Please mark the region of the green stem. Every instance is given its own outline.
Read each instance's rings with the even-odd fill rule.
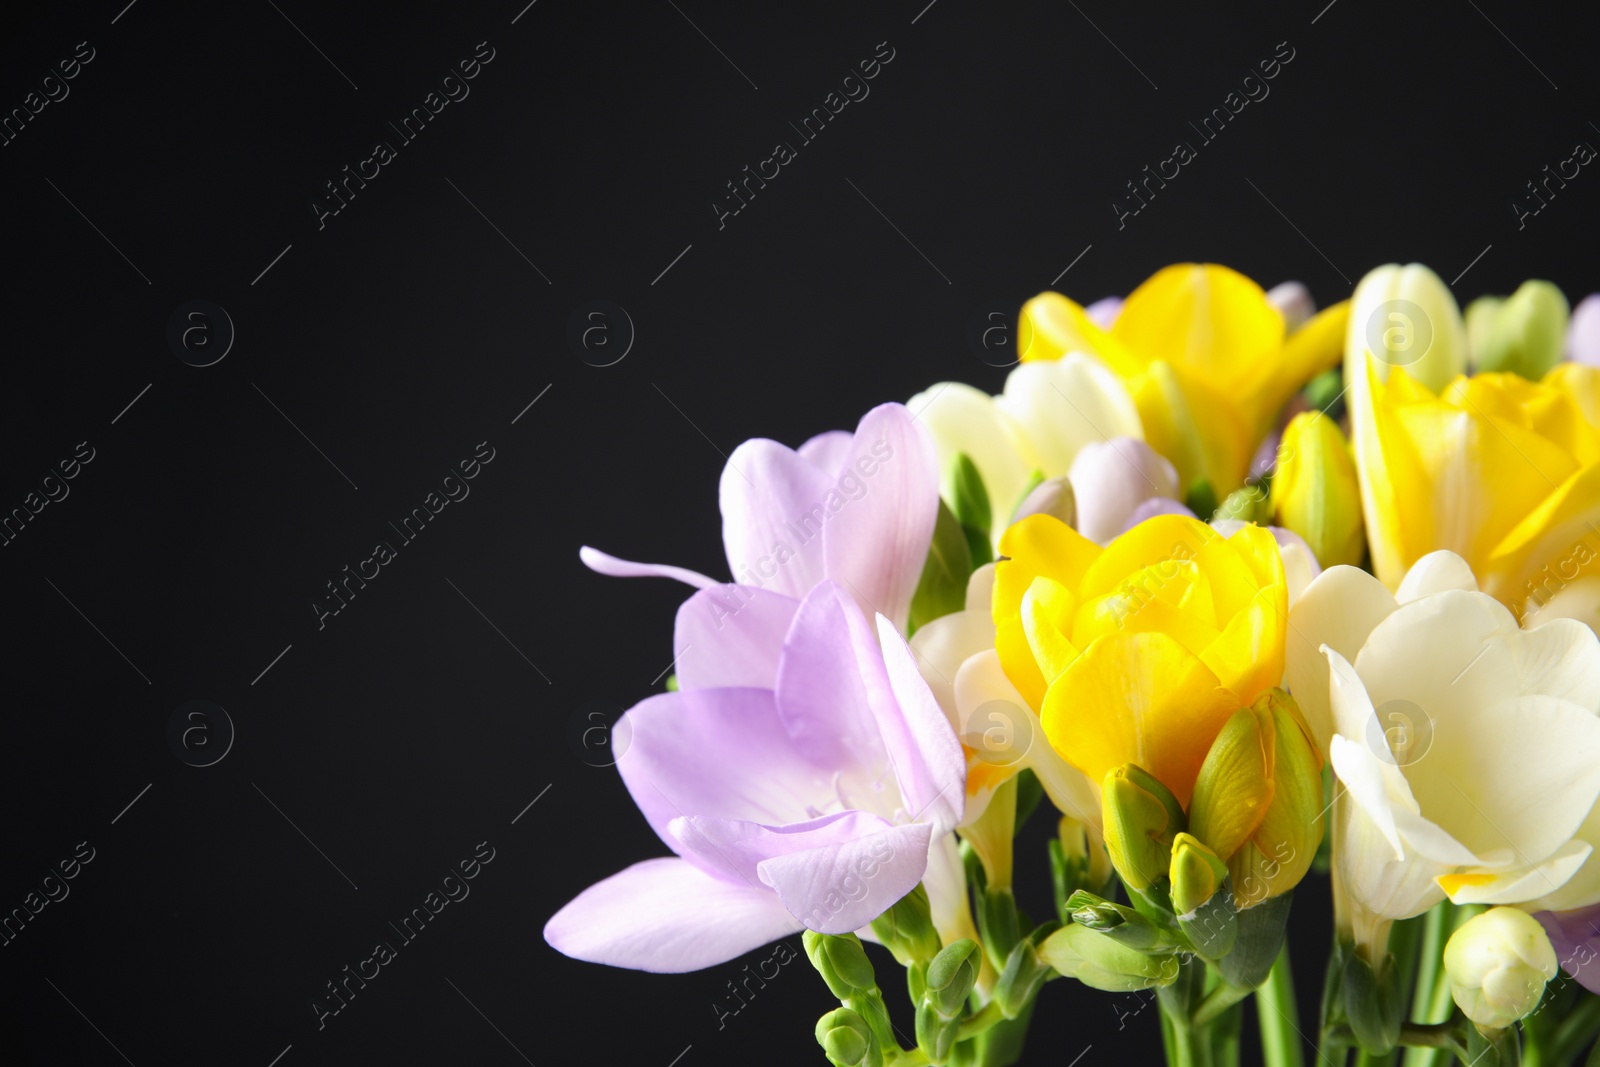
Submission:
[[[1004,1021],[1005,1017],[997,1001],[991,1001],[981,1011],[964,1019],[958,1028],[956,1041],[959,1042],[986,1032],[995,1025]]]
[[[1211,1067],[1209,1041],[1203,1026],[1197,1026],[1192,1020],[1186,1006],[1172,992],[1172,987],[1163,987],[1157,990],[1157,998],[1162,1012],[1164,1041],[1166,1048],[1168,1067]]]
[[[1398,967],[1397,984],[1402,999],[1408,995],[1419,967],[1418,948],[1424,932],[1425,918],[1420,916],[1396,922],[1392,929],[1389,940],[1389,950],[1395,958],[1394,966]],[[1356,1056],[1356,1067],[1395,1067],[1399,1060],[1403,1046],[1397,1045],[1386,1053],[1378,1054],[1362,1051]],[[1442,951],[1442,946],[1434,951]]]
[[[1248,987],[1235,986],[1224,982],[1219,984],[1206,995],[1193,1014],[1193,1024],[1197,1027],[1202,1027],[1212,1023],[1237,1003],[1253,992]]]
[[[1420,1024],[1438,1024],[1448,1019],[1454,1008],[1447,979],[1442,967],[1443,949],[1456,928],[1468,918],[1470,913],[1446,900],[1427,913],[1412,1004],[1411,1019]],[[1402,1067],[1445,1067],[1453,1061],[1451,1053],[1437,1048],[1411,1046],[1405,1054]]]
[[[1264,1057],[1267,1067],[1303,1067],[1303,1057],[1300,1045],[1301,1039],[1296,1021],[1298,1013],[1286,941],[1278,955],[1265,982],[1256,992],[1257,1011]]]
[[[1600,1032],[1600,998],[1584,997],[1576,1007],[1559,1023],[1549,1041],[1547,1050],[1541,1048],[1537,1062],[1542,1063],[1547,1057],[1550,1064],[1566,1064],[1570,1059],[1574,1059],[1579,1051]],[[1524,1064],[1534,1064],[1536,1060],[1531,1049],[1525,1050]]]

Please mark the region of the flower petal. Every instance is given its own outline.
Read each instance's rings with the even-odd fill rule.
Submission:
[[[784,728],[771,691],[756,689],[697,689],[651,696],[627,712],[616,734],[630,738],[616,765],[635,803],[667,845],[676,848],[676,840],[667,830],[672,819],[688,813],[782,825],[809,817],[808,807],[818,809],[837,802],[828,772],[806,761]]]
[[[910,648],[885,617],[878,614],[875,622],[895,706],[880,708],[878,722],[911,819],[932,822],[939,832],[948,832],[960,824],[965,798],[966,759],[954,730],[919,672]]]
[[[751,821],[713,818],[693,815],[672,819],[668,829],[676,840],[681,854],[709,872],[724,878],[759,885],[758,865],[766,859],[840,843],[889,829],[894,825],[874,814],[855,810],[844,810],[813,819],[780,826],[771,826]]]
[[[580,560],[594,572],[616,577],[662,577],[674,579],[701,589],[712,587],[718,584],[715,580],[691,570],[670,565],[641,563],[623,560],[588,546],[582,546],[580,550]]]
[[[924,822],[893,827],[875,834],[761,861],[757,869],[763,882],[773,887],[789,912],[805,926],[822,933],[843,934],[867,925],[919,884],[927,867],[933,827]]]
[[[930,435],[900,404],[885,404],[871,410],[860,422],[835,493],[826,503],[831,516],[822,534],[827,577],[843,583],[866,613],[883,612],[902,630],[929,550],[939,506],[939,479],[936,456]]]
[[[693,594],[678,610],[674,635],[675,667],[679,689],[743,687],[775,689],[782,643],[799,605],[796,600],[761,588],[731,584],[712,587]]]
[[[737,582],[765,587],[798,599],[825,576],[821,528],[827,517],[825,504],[835,478],[785,446],[771,440],[755,439],[743,443],[733,452],[722,474],[719,491],[724,545],[731,572]]]
[[[834,582],[823,582],[810,592],[799,606],[782,649],[777,676],[776,708],[795,747],[818,767],[832,770],[873,767],[883,761],[883,744],[872,702],[893,699],[877,641],[853,599]]]
[[[1334,566],[1315,578],[1290,609],[1286,649],[1286,680],[1322,752],[1326,754],[1334,726],[1329,696],[1329,666],[1320,649],[1325,644],[1347,661],[1357,656],[1373,628],[1396,609],[1395,598],[1382,583],[1366,572],[1351,566]]]
[[[770,890],[715,878],[681,859],[659,858],[638,863],[586,889],[551,918],[543,929],[546,941],[567,956],[586,961],[658,973],[683,973],[723,963],[802,928]]]
[[[836,477],[841,473],[854,436],[849,431],[833,430],[814,436],[801,445],[797,451],[800,456],[829,475]]]

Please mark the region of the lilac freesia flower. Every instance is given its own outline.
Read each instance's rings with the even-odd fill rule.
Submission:
[[[1600,294],[1592,294],[1583,299],[1572,311],[1565,341],[1565,353],[1568,360],[1593,366],[1600,366]]]
[[[917,885],[943,863],[949,835],[964,814],[966,760],[959,742],[898,633],[881,614],[873,628],[846,588],[824,579],[793,608],[779,595],[759,590],[742,609],[723,618],[716,654],[699,658],[707,688],[690,687],[648,698],[630,710],[618,732],[632,741],[616,763],[633,800],[675,857],[646,860],[592,886],[559,911],[544,928],[548,943],[573,958],[655,972],[682,972],[715,965],[805,927],[829,934],[861,929]],[[725,589],[707,589],[693,596],[679,617],[701,618],[706,603],[728,595]],[[786,614],[790,616],[779,643],[768,641]]]
[[[799,601],[824,578],[840,582],[865,612],[882,612],[902,631],[931,541],[939,501],[939,478],[934,448],[928,432],[901,404],[884,404],[864,415],[854,435],[835,430],[812,438],[795,451],[766,438],[747,441],[736,448],[722,474],[720,490],[724,545],[731,573],[738,584]],[[718,584],[712,579],[684,568],[624,561],[586,546],[579,555],[593,570],[613,576],[667,576],[703,589]]]
[[[1562,968],[1592,992],[1600,993],[1600,949],[1600,904],[1562,912],[1539,911],[1534,916],[1544,928]]]

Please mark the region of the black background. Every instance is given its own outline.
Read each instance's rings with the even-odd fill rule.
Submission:
[[[560,957],[539,936],[548,915],[585,886],[635,860],[664,853],[615,776],[569,739],[586,709],[626,706],[658,689],[682,586],[603,579],[579,566],[579,544],[724,575],[715,495],[723,454],[753,435],[798,442],[949,377],[998,391],[1005,377],[965,342],[973,313],[1055,286],[1082,301],[1127,291],[1163,264],[1192,258],[1227,263],[1268,285],[1298,277],[1327,305],[1380,262],[1427,261],[1467,299],[1547,276],[1575,298],[1600,286],[1595,244],[1600,178],[1586,170],[1519,231],[1511,201],[1582,139],[1600,145],[1592,31],[1571,11],[1494,0],[1398,6],[1373,0],[1240,5],[892,3],[762,6],[682,0],[623,5],[549,0],[421,7],[99,0],[4,15],[0,107],[9,112],[84,40],[96,58],[0,152],[6,353],[0,400],[0,511],[10,512],[83,440],[96,458],[0,552],[6,679],[0,910],[8,911],[83,840],[96,859],[0,953],[4,1062],[258,1064],[379,1063],[636,1063],[822,1063],[809,1031],[830,997],[801,960],[719,1030],[714,1004],[746,960],[675,978],[609,970]],[[1130,1003],[1061,982],[1043,993],[1028,1062],[1148,1062],[1160,1054],[1155,1008],[1123,1020]],[[309,1004],[483,840],[496,852],[471,889],[320,1032]],[[310,604],[484,440],[496,457],[424,533],[321,630]],[[711,204],[885,40],[895,59],[746,209],[719,228]],[[484,40],[495,59],[322,230],[311,203]],[[225,760],[201,769],[179,762],[165,739],[173,709],[198,698],[225,706],[238,734]],[[173,309],[197,298],[225,307],[238,333],[225,360],[203,369],[181,363],[166,341]],[[567,342],[569,316],[594,298],[624,306],[637,334],[622,363],[588,366]],[[1330,922],[1325,879],[1309,878],[1298,898],[1293,932],[1307,1033]],[[1295,57],[1212,145],[1189,130],[1286,40]],[[1112,203],[1181,138],[1199,157],[1120,230]],[[1042,818],[1018,858],[1025,907],[1046,910]]]

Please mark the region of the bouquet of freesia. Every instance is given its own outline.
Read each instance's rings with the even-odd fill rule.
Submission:
[[[546,924],[546,940],[572,958],[662,973],[704,969],[801,930],[806,954],[840,1005],[816,1024],[821,1054],[836,1066],[1018,1063],[1032,1006],[1054,979],[1155,997],[1169,1064],[1235,1063],[1242,1001],[1255,996],[1269,1064],[1376,1062],[1498,1064],[1600,1062],[1600,855],[1600,297],[1576,308],[1545,281],[1459,309],[1448,288],[1424,266],[1384,266],[1365,276],[1349,300],[1315,313],[1304,287],[1266,290],[1223,266],[1183,264],[1163,269],[1126,298],[1087,306],[1044,292],[1021,308],[1019,361],[998,397],[949,381],[791,448],[752,439],[730,456],[719,492],[731,584],[672,566],[627,562],[585,547],[583,561],[605,575],[670,577],[695,588],[676,615],[676,675],[627,714],[622,783],[673,856],[644,860],[583,891]],[[1297,884],[1330,876],[1335,911],[1318,1034],[1299,1033],[1285,933]],[[1013,896],[1013,838],[1044,799],[1060,818],[1049,847],[1055,914],[1024,917]],[[914,1048],[888,1022],[884,986],[861,942],[879,942],[903,969],[916,1025]]]

